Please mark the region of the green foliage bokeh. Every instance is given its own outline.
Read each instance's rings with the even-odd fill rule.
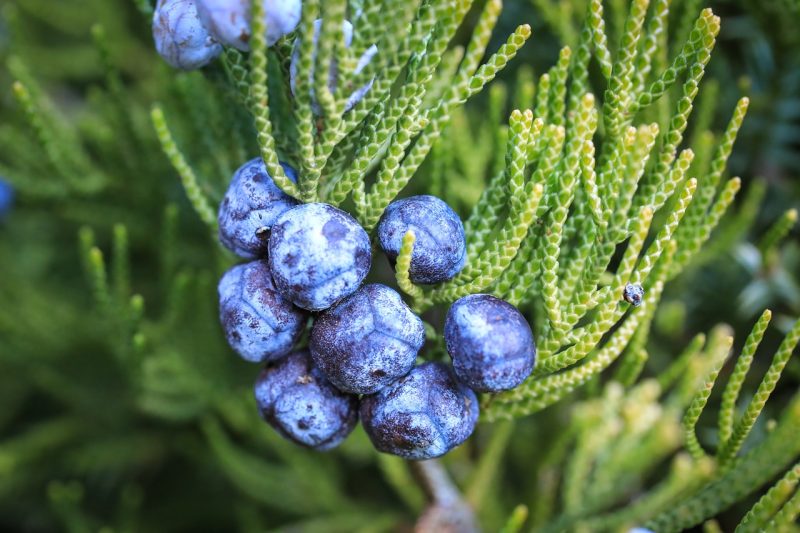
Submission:
[[[0,5],[0,172],[18,189],[14,208],[0,223],[0,529],[6,531],[208,531],[233,530],[338,531],[409,531],[426,500],[402,460],[376,454],[359,428],[339,451],[313,454],[283,441],[259,420],[250,393],[254,368],[236,358],[226,345],[217,321],[216,280],[231,260],[199,217],[152,127],[151,106],[157,101],[171,120],[172,134],[199,175],[215,177],[195,185],[209,198],[219,199],[234,168],[257,153],[256,129],[219,63],[200,73],[177,74],[153,52],[145,0],[11,0]],[[800,309],[798,226],[769,241],[775,222],[800,203],[800,119],[798,43],[789,21],[800,22],[800,11],[775,3],[720,1],[711,6],[722,18],[722,29],[697,106],[711,131],[722,132],[742,92],[751,96],[751,109],[729,164],[729,174],[742,176],[744,193],[732,215],[679,279],[668,285],[649,332],[646,376],[658,378],[699,333],[710,332],[704,354],[721,350],[713,342],[729,330],[712,328],[726,322],[733,330],[737,355],[764,307],[773,309],[773,328],[768,330],[745,388],[748,401]],[[556,487],[562,470],[580,479],[580,456],[559,467],[569,448],[589,453],[594,442],[587,438],[616,409],[664,408],[645,386],[634,397],[597,378],[559,403],[528,418],[482,424],[470,442],[447,456],[445,464],[470,503],[479,503],[479,520],[488,532],[513,523],[517,504],[529,507],[528,529],[544,524],[569,529],[572,515],[580,515],[581,495]],[[502,169],[505,148],[496,134],[518,104],[525,77],[541,74],[558,62],[559,47],[578,34],[569,28],[588,2],[507,1],[487,50],[492,54],[519,23],[531,23],[535,37],[491,86],[455,115],[432,155],[408,190],[439,193],[466,217],[493,170]],[[744,448],[767,436],[800,382],[800,365],[795,356]],[[642,478],[631,463],[628,502],[685,464],[665,457]],[[724,530],[732,529],[767,487],[759,487],[716,518]],[[466,45],[484,2],[469,12],[453,44]],[[713,444],[714,421],[700,417],[696,431],[702,444]],[[43,102],[37,119],[47,123],[38,131],[24,101]],[[697,143],[718,141],[690,122],[689,135]],[[586,495],[603,508],[600,484]],[[698,12],[702,3],[688,0],[674,4]],[[622,23],[610,16],[609,35],[619,34]],[[378,266],[375,276],[393,279],[387,265]],[[482,170],[464,164],[468,157],[482,158]],[[708,402],[718,407],[722,398],[717,389]],[[755,221],[751,228],[737,228],[735,221]],[[425,316],[440,324],[441,309]],[[662,438],[680,440],[665,426]],[[725,377],[735,370],[731,362],[721,370]],[[574,3],[567,16],[557,11]]]

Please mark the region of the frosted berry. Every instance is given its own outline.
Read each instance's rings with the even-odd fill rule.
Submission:
[[[343,391],[360,394],[370,394],[375,392],[408,373],[413,367],[418,353],[425,341],[425,330],[422,322],[403,301],[398,293],[389,287],[379,284],[370,284],[364,286],[338,304],[321,314],[314,324],[310,339],[310,349],[315,362],[333,384]]]
[[[521,313],[512,305],[491,295],[475,294],[457,300],[447,313],[444,329],[444,337],[447,350],[452,357],[454,370],[459,379],[474,390],[482,392],[495,392],[512,389],[524,381],[531,373],[535,365],[536,349],[531,328]]]
[[[165,61],[175,68],[190,70],[202,67],[218,56],[222,51],[222,47],[211,35],[198,16],[195,0],[159,0],[154,13],[152,25],[152,31],[156,49]]]
[[[307,321],[307,314],[282,297],[275,287],[266,261],[254,261],[249,263],[235,266],[225,273],[219,283],[218,289],[220,301],[220,319],[229,344],[243,359],[253,362],[261,362],[275,360],[287,354],[300,336]]]
[[[354,428],[358,417],[358,397],[341,392],[335,388],[313,364],[307,351],[298,351],[263,369],[257,380],[254,389],[257,404],[264,420],[284,437],[298,444],[318,450],[327,450],[338,446]]]
[[[213,36],[223,44],[234,47],[243,51],[248,51],[251,37],[251,0],[197,0],[199,15]],[[294,30],[300,20],[302,0],[262,0],[264,4],[264,10],[266,29],[266,44],[271,47],[277,40]]]
[[[266,256],[270,230],[276,219],[286,211],[300,204],[300,202],[285,194],[274,182],[268,172],[264,162],[260,157],[248,161],[237,170],[221,203],[218,216],[220,242],[230,250],[241,257],[252,259]],[[281,164],[289,180],[296,182],[296,173],[289,165]]]
[[[639,307],[641,305],[644,294],[644,290],[642,286],[638,284],[634,284],[628,283],[623,290],[623,299],[635,307]]]
[[[363,425],[374,446],[380,451],[397,455],[409,459],[422,460],[440,456],[464,442],[472,433],[478,420],[479,408],[475,393],[457,380],[450,367],[441,363],[429,362],[415,368],[407,375],[373,395],[362,397],[360,412]]]
[[[409,230],[413,230],[416,238],[412,254],[409,275],[412,282],[423,284],[435,284],[451,279],[464,267],[466,252],[466,245],[463,225],[457,214],[444,202],[438,198],[428,195],[420,195],[392,202],[385,211],[378,225],[378,239],[381,247],[393,265],[401,249],[403,237]]]
[[[272,227],[268,250],[270,266],[275,284],[285,297],[301,308],[316,311],[325,309],[354,292],[360,285],[368,273],[371,262],[371,253],[369,237],[363,228],[348,214],[328,204],[310,203],[293,208],[279,217]]]
[[[290,86],[293,95],[297,96],[297,79],[300,57],[300,50],[301,40],[297,39],[290,64]],[[353,108],[366,94],[372,86],[374,78],[350,93],[344,107],[345,112]],[[365,50],[359,59],[353,72],[357,74],[361,72],[378,52],[377,48],[374,44]],[[328,76],[328,87],[332,94],[338,89],[338,62],[334,59],[330,64]],[[311,94],[312,111],[317,115],[323,114],[314,92],[314,69],[313,64],[309,74],[308,80]],[[353,34],[353,28],[351,23],[345,19],[342,26],[342,31],[345,47],[349,48],[352,42]],[[317,19],[314,23],[313,43],[314,49],[312,58],[316,59],[316,51],[322,24],[322,19]]]
[[[2,218],[12,207],[14,200],[15,193],[13,187],[7,182],[0,178],[0,218]]]

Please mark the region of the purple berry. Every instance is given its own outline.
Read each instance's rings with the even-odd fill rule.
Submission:
[[[380,451],[397,455],[409,459],[422,460],[440,456],[464,442],[472,433],[478,420],[479,408],[475,393],[457,380],[450,367],[441,363],[429,362],[415,368],[407,375],[373,395],[362,397],[360,412],[363,425],[374,446]]]
[[[243,359],[252,362],[273,361],[287,354],[301,335],[307,320],[307,314],[282,297],[275,287],[266,261],[261,260],[235,266],[226,272],[220,280],[218,288],[220,303],[220,319],[229,344]]]
[[[231,46],[243,51],[248,51],[251,37],[251,0],[198,0],[198,11],[201,19],[215,38],[226,45]],[[301,13],[301,0],[263,0],[266,29],[266,44],[271,47],[277,40],[294,30],[300,19]]]
[[[343,391],[358,394],[370,394],[375,392],[408,373],[413,367],[418,353],[425,341],[425,330],[422,322],[403,301],[397,292],[382,284],[370,284],[364,286],[335,306],[322,313],[313,326],[310,341],[310,349],[315,362],[334,385]]]
[[[269,242],[269,261],[275,284],[284,296],[299,307],[314,311],[323,310],[356,291],[368,273],[371,262],[371,253],[369,237],[362,227],[348,214],[330,205],[319,203],[310,203],[293,208],[279,217],[273,225]]]
[[[222,47],[210,34],[199,18],[195,0],[159,0],[154,13],[152,24],[152,32],[157,52],[173,67],[185,70],[197,69],[207,64],[222,52]]]
[[[476,391],[485,392],[495,392],[512,389],[524,381],[531,373],[535,364],[536,348],[531,328],[521,313],[512,305],[491,295],[475,294],[460,299],[453,304],[447,314],[445,322],[444,335],[447,350],[452,357],[455,373],[461,381]]]
[[[354,428],[358,417],[358,397],[344,393],[336,389],[313,364],[307,350],[293,353],[264,369],[257,379],[254,389],[257,404],[264,420],[284,437],[300,445],[322,451],[337,447]]]
[[[299,38],[295,45],[290,64],[290,86],[293,96],[297,95],[297,74],[300,57],[300,42]],[[371,89],[374,78],[349,94],[343,111],[346,112],[353,108],[366,94]],[[365,50],[359,59],[352,73],[359,74],[379,51],[374,44]],[[334,58],[330,65],[328,75],[328,87],[331,93],[335,93],[338,86],[338,63]],[[314,69],[313,64],[308,76],[308,81],[310,88],[312,110],[314,114],[321,115],[322,111],[314,93]],[[345,19],[342,25],[342,31],[345,47],[349,48],[352,42],[353,34],[353,25]],[[322,20],[317,18],[314,22],[313,38],[312,38],[314,49],[313,58],[316,59],[316,51],[322,24]]]
[[[241,257],[251,259],[266,256],[270,230],[276,219],[283,213],[301,203],[285,194],[274,182],[268,172],[264,162],[260,157],[248,161],[237,170],[220,205],[218,220],[220,242],[230,250]],[[289,180],[296,182],[296,173],[289,165],[281,164]]]
[[[393,265],[401,249],[403,237],[409,230],[413,230],[416,238],[412,254],[409,275],[412,282],[423,284],[435,284],[451,279],[463,268],[466,256],[466,245],[463,225],[457,214],[444,202],[438,198],[428,195],[420,195],[392,202],[385,211],[378,225],[378,239],[380,245]]]

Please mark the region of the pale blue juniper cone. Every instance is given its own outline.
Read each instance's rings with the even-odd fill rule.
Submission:
[[[523,382],[531,373],[535,365],[536,348],[531,328],[521,313],[512,305],[491,295],[476,294],[461,298],[452,305],[447,314],[444,329],[444,337],[447,351],[451,355],[455,372],[459,379],[474,390],[482,392],[497,392],[514,388]]]
[[[220,303],[220,320],[229,345],[244,359],[251,362],[273,361],[289,353],[303,331],[308,317],[306,312],[298,308],[280,294],[275,287],[266,261],[260,260],[232,267],[224,274],[219,283],[218,288]]]
[[[409,277],[412,282],[422,284],[437,284],[451,279],[459,273],[465,264],[466,252],[465,234],[462,222],[456,213],[444,202],[435,196],[421,195],[407,198],[393,202],[387,207],[378,225],[378,239],[380,246],[391,262],[393,266],[401,249],[404,236],[411,229],[415,235],[415,241],[411,258]]]
[[[362,397],[360,411],[363,426],[376,449],[408,459],[419,460],[429,459],[441,456],[465,441],[473,432],[479,416],[479,407],[475,393],[457,380],[449,366],[439,362],[429,362],[416,367],[407,375],[372,395]]]
[[[346,392],[361,394],[372,394],[406,374],[413,368],[418,353],[425,341],[425,330],[421,319],[412,312],[396,291],[382,284],[370,284],[362,287],[344,300],[321,314],[314,324],[311,334],[309,347],[315,362],[335,386]]]
[[[167,63],[176,68],[184,70],[191,70],[199,68],[207,64],[222,53],[222,47],[218,41],[214,39],[200,19],[196,7],[197,2],[193,0],[159,0],[153,15],[152,30],[156,50]]]
[[[259,157],[247,162],[236,171],[221,203],[218,215],[219,237],[224,246],[240,257],[251,259],[266,256],[271,227],[277,218],[290,209],[297,206],[301,203],[284,193],[274,182],[268,172],[264,161]],[[293,183],[297,181],[295,170],[286,164],[280,163],[288,177]]]
[[[300,445],[322,451],[336,447],[349,435],[356,425],[358,417],[358,397],[337,390],[314,365],[307,351],[297,351],[266,367],[258,377],[254,389],[257,405],[265,421],[284,437]]]
[[[639,307],[641,305],[644,295],[644,291],[643,287],[639,284],[635,284],[627,283],[623,290],[623,299],[635,307]]]
[[[200,18],[208,28],[212,36],[225,45],[233,47],[243,51],[249,51],[249,42],[251,38],[251,0],[197,0]],[[264,15],[266,27],[266,42],[269,47],[276,43],[280,38],[294,30],[300,20],[302,5],[301,0],[262,0],[264,4]]]
[[[301,42],[299,38],[295,43],[290,66],[290,85],[293,96],[297,97],[297,75]],[[348,111],[361,101],[371,88],[375,78],[360,87],[355,89],[349,94],[344,108],[344,112]],[[379,51],[373,43],[360,57],[354,70],[354,74],[359,74]],[[330,64],[328,76],[328,87],[331,93],[335,93],[338,87],[338,62],[334,59]],[[316,98],[314,88],[314,69],[313,64],[308,76],[310,89],[312,110],[314,114],[321,115],[322,111]],[[348,49],[352,43],[353,31],[353,25],[345,19],[342,26],[342,31],[345,45]],[[313,43],[314,49],[313,59],[316,59],[316,51],[322,24],[322,19],[317,19],[314,23]]]
[[[0,177],[0,219],[2,219],[11,209],[13,205],[15,196],[14,188],[7,182]]]
[[[371,263],[370,240],[365,230],[348,214],[328,204],[310,203],[293,208],[280,216],[272,227],[268,252],[270,266],[276,286],[286,298],[301,308],[313,311],[324,310],[356,291],[368,273]]]

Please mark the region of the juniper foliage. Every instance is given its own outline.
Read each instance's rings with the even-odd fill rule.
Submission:
[[[346,208],[371,232],[392,199],[411,190],[440,195],[465,215],[467,265],[456,278],[432,288],[413,284],[408,276],[415,235],[407,233],[396,264],[395,283],[429,322],[427,359],[445,355],[439,327],[446,306],[464,295],[485,291],[519,306],[534,327],[540,357],[532,377],[515,390],[483,397],[478,435],[444,460],[455,481],[486,530],[617,531],[640,525],[656,531],[677,531],[719,519],[744,531],[797,528],[800,393],[777,385],[800,339],[800,322],[764,311],[738,347],[728,326],[717,326],[664,357],[654,334],[685,329],[679,297],[659,302],[743,241],[757,214],[765,185],[754,181],[736,206],[741,179],[726,176],[726,166],[750,102],[743,96],[732,108],[717,110],[715,84],[700,88],[720,30],[720,19],[695,0],[531,2],[565,46],[538,78],[528,64],[495,81],[531,38],[531,27],[523,23],[490,48],[503,7],[501,1],[443,0],[306,0],[297,32],[267,49],[256,1],[250,54],[230,49],[203,72],[177,73],[156,60],[146,33],[151,3],[91,0],[91,9],[77,9],[69,1],[25,0],[3,6],[8,37],[0,79],[13,97],[0,101],[0,169],[23,197],[19,208],[0,230],[4,270],[0,293],[0,394],[0,523],[32,530],[168,530],[200,527],[251,530],[384,531],[415,520],[427,504],[407,462],[374,452],[361,429],[333,454],[319,455],[295,448],[262,426],[251,398],[251,371],[231,354],[217,325],[215,281],[235,260],[216,241],[216,208],[236,167],[259,153],[281,189],[304,202],[322,201]],[[798,212],[789,209],[752,245],[766,264],[777,264]],[[642,307],[633,308],[621,298],[627,283],[641,284],[646,291]],[[349,89],[374,79],[371,90],[352,110],[344,111]],[[296,96],[289,89],[289,67],[294,39],[300,44]],[[334,59],[339,65],[339,90],[330,91],[325,74]],[[343,46],[341,27],[345,17],[355,26],[352,46]],[[357,60],[374,43],[379,53],[357,74]],[[324,18],[316,55],[309,37],[318,17]],[[279,160],[298,168],[298,184],[286,178]],[[767,362],[761,379],[753,380],[751,366]],[[728,114],[726,127],[715,129],[717,111]],[[323,113],[312,112],[312,89]]]

